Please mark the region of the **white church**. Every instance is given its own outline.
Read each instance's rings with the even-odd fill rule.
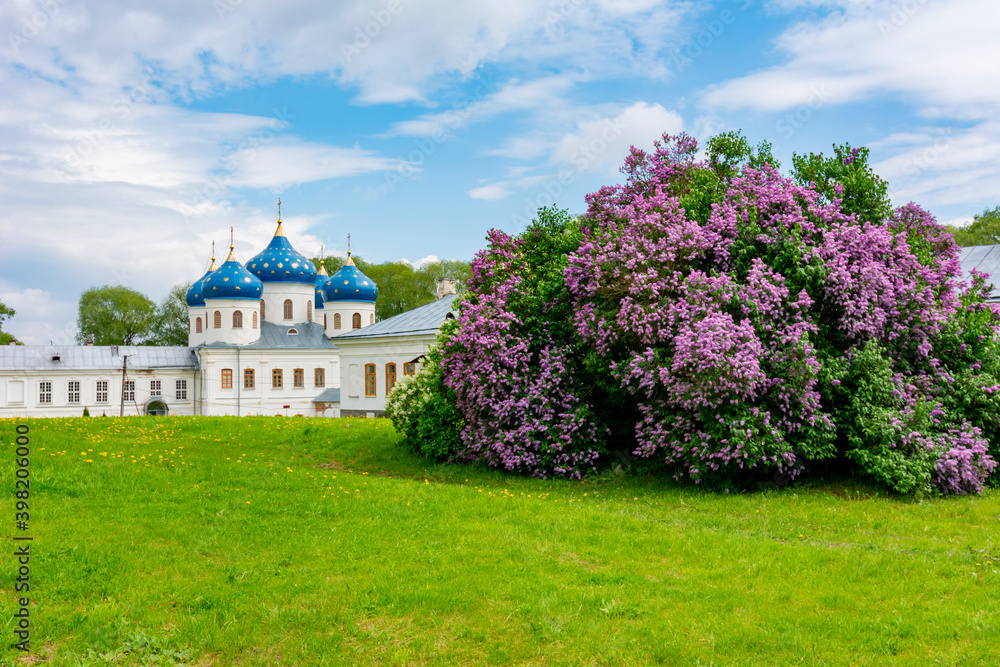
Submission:
[[[349,254],[344,266],[332,276],[295,250],[285,235],[279,215],[276,232],[266,248],[243,265],[236,258],[232,247],[221,267],[213,259],[206,273],[188,290],[189,347],[113,346],[0,346],[0,417],[82,416],[85,407],[90,415],[270,415],[338,417],[381,417],[387,395],[398,381],[414,373],[435,341],[441,323],[454,315],[455,281],[439,282],[437,301],[376,323],[375,318],[376,284],[359,270]]]

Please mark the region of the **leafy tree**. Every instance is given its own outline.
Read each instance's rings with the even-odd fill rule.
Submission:
[[[4,303],[0,302],[0,326],[1,328],[5,320],[14,316],[16,312],[13,308],[8,307]],[[13,342],[18,345],[22,345],[12,334],[5,332],[0,329],[0,345],[7,345]]]
[[[738,173],[745,165],[757,170],[761,169],[766,165],[776,169],[780,169],[780,165],[772,152],[772,145],[766,141],[761,142],[756,149],[752,148],[747,140],[740,131],[722,133],[711,138],[707,143],[707,154],[709,166],[724,180],[728,180]]]
[[[874,173],[868,164],[869,151],[866,147],[852,148],[848,143],[841,146],[833,146],[834,156],[824,157],[822,153],[803,155],[793,154],[793,167],[792,176],[796,183],[819,193],[824,203],[839,201],[841,210],[848,215],[855,215],[859,222],[881,223],[888,219],[892,209],[887,183]]]
[[[156,306],[149,298],[137,291],[123,286],[108,286],[89,288],[81,295],[78,307],[77,342],[82,344],[92,339],[95,345],[137,345],[148,341],[152,336],[157,319]]]
[[[172,288],[157,307],[151,338],[147,344],[162,346],[184,346],[188,345],[189,323],[188,311],[186,296],[190,283],[176,285]]]
[[[983,213],[975,215],[972,223],[966,227],[947,226],[954,236],[955,241],[959,246],[966,247],[978,245],[987,245],[1000,244],[1000,205],[992,209],[987,209]]]

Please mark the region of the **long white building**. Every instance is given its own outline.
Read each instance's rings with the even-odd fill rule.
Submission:
[[[435,302],[381,322],[375,323],[376,284],[359,270],[349,255],[345,265],[331,277],[294,249],[285,236],[280,218],[274,235],[267,247],[244,265],[235,258],[232,246],[224,263],[217,267],[214,256],[207,272],[188,290],[189,347],[103,346],[7,346],[0,348],[0,416],[81,416],[85,409],[92,415],[222,415],[381,416],[387,394],[398,380],[414,372],[435,340],[440,324],[453,313],[453,282]]]

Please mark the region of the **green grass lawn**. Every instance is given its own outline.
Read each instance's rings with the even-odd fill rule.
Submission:
[[[1000,494],[912,503],[852,485],[798,488],[735,496],[710,494],[655,479],[610,476],[579,482],[528,479],[422,460],[404,452],[387,420],[173,417],[27,420],[31,428],[32,652],[26,656],[13,648],[16,561],[10,539],[0,561],[5,581],[0,611],[4,633],[0,664],[106,665],[749,665],[753,664],[1000,665]],[[0,516],[14,536],[14,421],[1,419],[3,491]]]

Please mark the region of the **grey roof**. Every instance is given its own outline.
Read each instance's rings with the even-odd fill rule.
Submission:
[[[993,289],[990,296],[990,300],[1000,300],[1000,290],[997,286],[1000,281],[1000,245],[981,245],[960,248],[960,261],[964,279],[969,280],[973,268],[981,272],[989,274],[993,280],[986,281],[993,284]]]
[[[213,342],[202,346],[208,348],[230,348],[243,347],[247,349],[315,349],[319,348],[336,349],[336,347],[325,335],[323,326],[314,322],[310,322],[291,325],[280,325],[266,321],[261,323],[260,336],[258,340],[245,346],[239,346],[229,343]],[[291,329],[297,330],[297,334],[288,334]]]
[[[196,360],[189,347],[120,346],[85,346],[67,345],[9,346],[0,346],[0,369],[12,370],[121,370],[124,356],[128,357],[127,368],[134,369],[196,368]],[[53,357],[60,357],[57,362]]]
[[[314,403],[318,403],[322,402],[327,403],[340,403],[340,388],[330,388],[325,390],[318,396],[311,401]]]
[[[354,330],[335,336],[334,340],[422,334],[435,334],[449,314],[455,315],[454,302],[458,295],[450,295],[443,298],[363,328]]]

